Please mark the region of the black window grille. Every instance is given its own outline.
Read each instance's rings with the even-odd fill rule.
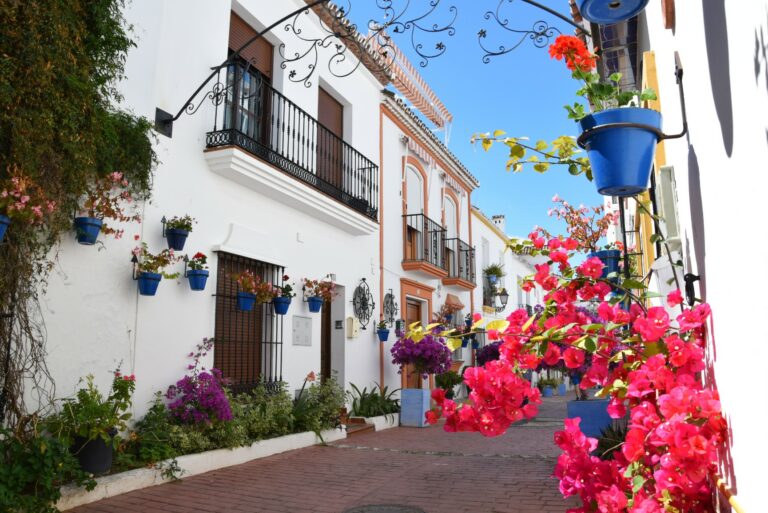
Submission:
[[[245,270],[250,270],[262,279],[277,285],[281,284],[285,268],[243,257],[219,251],[216,293],[214,364],[230,382],[231,389],[237,393],[248,391],[260,384],[264,384],[269,390],[277,390],[282,380],[283,335],[282,316],[275,315],[272,305],[268,303],[255,305],[252,311],[242,311],[238,309],[237,300],[238,287],[235,276]]]

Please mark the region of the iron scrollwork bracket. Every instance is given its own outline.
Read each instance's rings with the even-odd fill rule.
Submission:
[[[399,312],[398,305],[395,299],[392,289],[390,289],[384,297],[383,314],[384,320],[389,326],[393,326]]]
[[[362,278],[360,283],[356,288],[353,294],[352,302],[355,316],[359,321],[362,329],[365,330],[367,325],[370,321],[375,307],[375,303],[365,278]]]

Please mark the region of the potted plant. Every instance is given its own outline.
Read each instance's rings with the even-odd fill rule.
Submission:
[[[624,20],[627,20],[639,14],[646,6],[649,0],[577,0],[577,5],[580,13],[583,18],[593,23],[604,25],[612,25]]]
[[[180,273],[168,273],[164,272],[165,268],[177,262],[180,259],[174,254],[173,250],[165,249],[156,254],[149,252],[147,244],[143,241],[139,246],[135,247],[132,252],[137,274],[136,278],[138,282],[138,286],[140,295],[151,296],[155,295],[162,278],[173,279],[179,277]]]
[[[313,280],[305,278],[303,287],[307,297],[309,312],[316,313],[320,311],[324,302],[332,300],[337,294],[334,282],[325,280]]]
[[[114,228],[105,223],[105,219],[112,219],[118,222],[140,222],[140,215],[136,213],[126,213],[123,208],[134,200],[129,190],[129,183],[120,172],[114,172],[96,180],[87,187],[82,209],[84,216],[75,217],[74,222],[77,242],[86,245],[94,245],[100,232],[118,238],[122,236],[124,230]]]
[[[205,289],[208,277],[209,277],[209,271],[207,268],[207,256],[201,252],[197,252],[192,258],[187,261],[188,269],[186,273],[191,290],[196,291],[201,291]]]
[[[567,388],[566,384],[564,380],[560,380],[558,385],[557,390],[559,396],[565,396],[567,393]]]
[[[483,273],[487,278],[489,283],[493,286],[495,286],[499,279],[506,275],[503,269],[503,264],[493,263],[483,269]]]
[[[383,343],[387,341],[390,333],[387,323],[382,319],[377,325],[377,334],[379,341]]]
[[[289,308],[292,298],[296,295],[291,284],[285,282],[290,279],[288,275],[282,276],[283,285],[274,287],[276,294],[272,300],[275,313],[278,315],[285,315]]]
[[[538,380],[537,386],[541,392],[543,397],[552,397],[554,394],[554,390],[557,385],[556,380],[551,379],[547,378],[542,378]]]
[[[619,86],[622,74],[613,73],[607,82],[602,82],[595,70],[597,57],[590,52],[582,40],[574,36],[560,35],[549,48],[550,55],[555,59],[564,60],[574,79],[582,81],[584,85],[576,94],[587,99],[592,108],[592,114],[587,114],[583,105],[578,103],[566,106],[570,118],[578,122],[583,130],[578,142],[585,147],[591,166],[591,172],[599,193],[610,196],[633,196],[647,189],[662,124],[661,114],[655,110],[637,107],[635,103],[655,99],[657,94],[650,88],[642,92],[622,90]]]
[[[445,324],[450,325],[453,319],[453,315],[458,311],[458,308],[452,305],[446,303],[442,305],[440,310],[437,314],[437,322]]]
[[[126,422],[132,417],[128,411],[131,405],[131,397],[135,388],[135,379],[133,375],[123,375],[117,370],[114,375],[109,395],[105,398],[93,382],[94,377],[90,374],[85,378],[86,386],[78,391],[75,397],[64,399],[60,411],[44,421],[45,429],[58,439],[65,442],[78,460],[82,469],[93,474],[103,474],[111,468],[113,452],[119,444],[117,433],[127,428]]]
[[[455,394],[454,391],[454,387],[463,383],[463,379],[457,372],[450,370],[441,374],[440,374],[435,377],[435,382],[436,386],[444,390],[445,390],[445,397],[449,399],[453,399]]]
[[[6,181],[0,192],[0,243],[4,238],[6,231],[12,220],[20,221],[26,224],[38,225],[44,222],[45,215],[52,213],[55,209],[55,202],[48,200],[43,193],[41,189],[33,184],[30,179],[14,172]]]
[[[391,352],[393,358],[392,363],[400,366],[400,374],[409,370],[424,379],[430,374],[439,375],[449,370],[451,366],[451,351],[447,346],[444,339],[436,332],[419,327],[410,330],[407,336],[400,337],[393,345]],[[430,394],[428,389],[416,388],[406,388],[401,391],[401,425],[413,427],[426,427],[426,413],[430,408]]]
[[[178,251],[182,251],[189,233],[192,232],[193,224],[197,221],[189,215],[185,215],[180,217],[175,216],[165,222],[164,235],[167,239],[169,249],[172,249]]]
[[[239,289],[237,296],[238,309],[242,311],[251,311],[256,303],[266,303],[271,302],[276,295],[275,287],[272,284],[265,281],[259,276],[255,274],[250,270],[245,270],[240,273],[233,276],[233,279],[237,282]]]

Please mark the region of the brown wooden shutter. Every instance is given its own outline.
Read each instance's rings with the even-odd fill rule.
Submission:
[[[273,55],[273,46],[265,39],[259,38],[243,50],[240,55],[254,67],[271,79]],[[250,39],[258,33],[241,18],[232,11],[231,15],[229,39],[229,47],[233,52],[238,49]]]
[[[328,93],[320,87],[319,90],[318,115],[318,121],[326,127],[339,138],[343,138],[343,106]]]
[[[318,88],[318,122],[324,126],[318,127],[317,136],[317,150],[318,154],[317,173],[320,178],[337,189],[343,189],[344,183],[344,147],[342,142],[343,134],[343,106],[322,88]]]

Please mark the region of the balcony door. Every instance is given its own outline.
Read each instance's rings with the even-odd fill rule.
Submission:
[[[344,190],[343,126],[343,105],[323,89],[319,87],[318,102],[318,119],[319,123],[317,136],[317,176],[335,188]]]
[[[414,299],[406,298],[406,331],[413,322],[423,322],[422,315],[422,302]],[[406,374],[406,388],[422,388],[422,378],[417,374],[415,374],[411,365],[407,365],[403,372]]]
[[[424,186],[422,176],[417,170],[410,166],[406,168],[406,214],[420,214],[424,213]],[[405,243],[404,260],[409,261],[424,260],[424,255],[423,240],[421,236],[421,232],[423,228],[420,224],[421,218],[417,216],[409,216],[405,224]]]
[[[444,261],[449,272],[449,276],[458,276],[458,262],[457,258],[458,246],[457,211],[457,207],[452,198],[446,195],[444,198],[444,222],[446,230],[446,245],[444,249]]]

